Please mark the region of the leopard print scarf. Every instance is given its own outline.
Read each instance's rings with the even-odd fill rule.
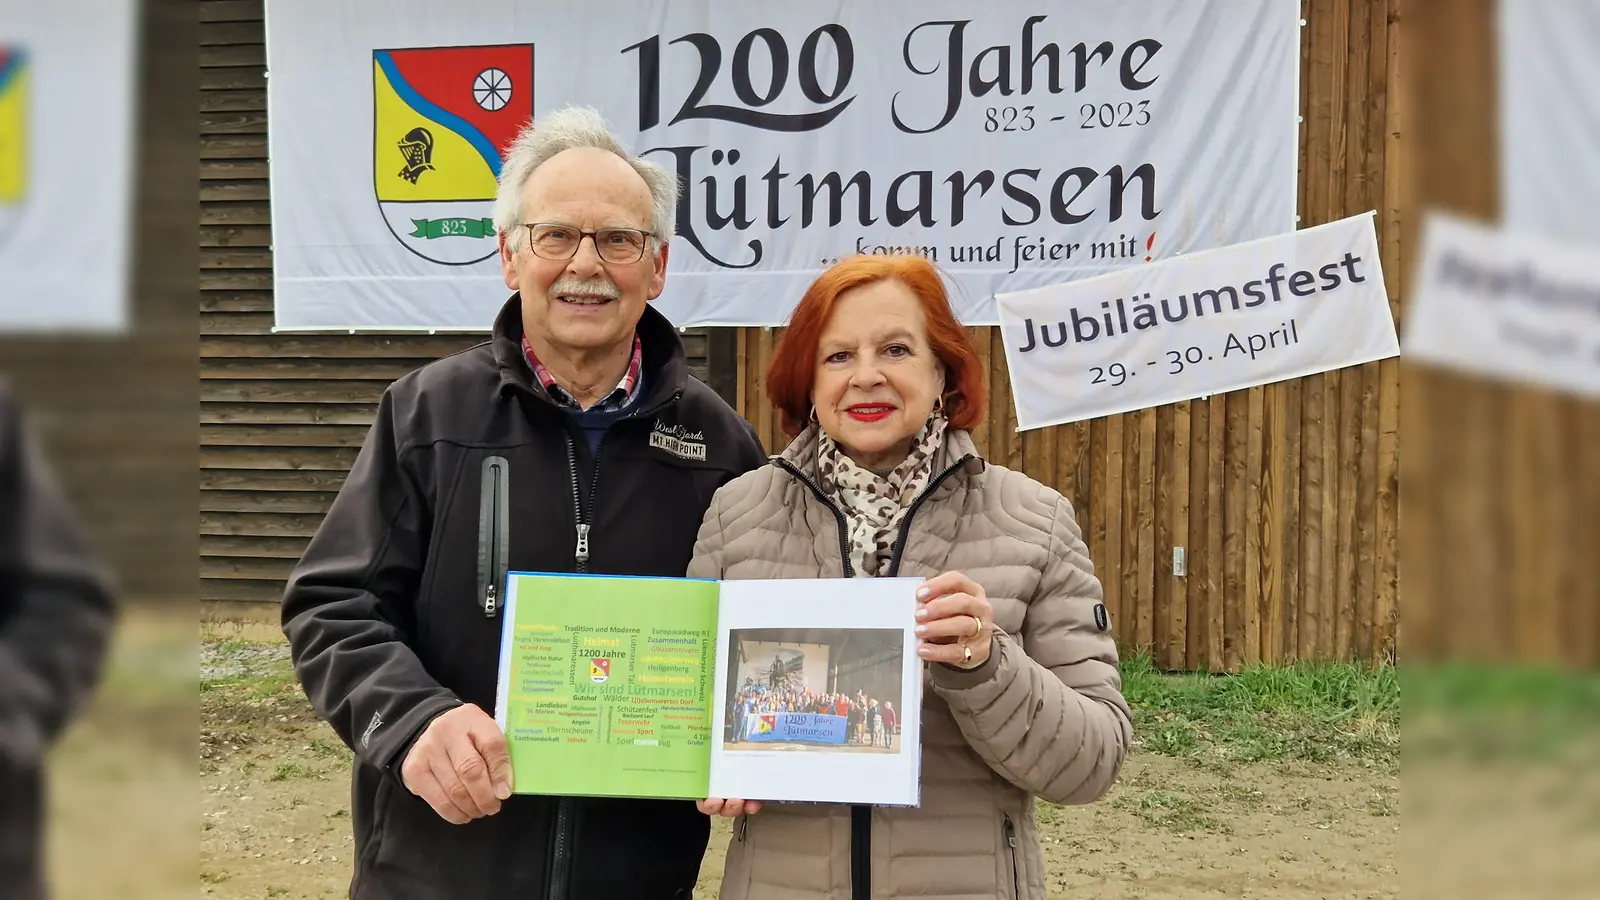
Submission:
[[[941,447],[948,420],[941,415],[934,415],[916,438],[908,455],[893,471],[883,476],[857,465],[826,433],[819,431],[818,464],[823,492],[844,511],[847,522],[851,564],[857,577],[875,577],[892,556],[898,528],[908,507],[928,485],[934,454]]]

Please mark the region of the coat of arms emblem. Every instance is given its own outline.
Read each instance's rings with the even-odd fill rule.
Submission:
[[[20,218],[22,201],[26,198],[29,178],[29,147],[30,137],[28,115],[29,59],[20,47],[0,44],[0,239],[4,239],[12,224]]]
[[[405,247],[423,258],[442,265],[469,265],[494,257],[498,244],[490,214],[506,149],[533,114],[533,48],[532,44],[375,50],[373,54],[374,100],[374,175],[377,200],[388,228]]]

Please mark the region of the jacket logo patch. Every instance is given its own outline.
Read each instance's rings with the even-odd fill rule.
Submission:
[[[363,748],[368,748],[370,743],[370,739],[374,732],[383,724],[381,716],[381,713],[375,713],[366,728],[361,737],[361,744]]]
[[[705,461],[707,452],[703,432],[687,430],[678,425],[666,426],[657,420],[649,437],[649,446],[688,460]]]
[[[1101,631],[1106,631],[1109,627],[1109,619],[1107,610],[1104,604],[1098,602],[1094,607],[1094,618],[1097,628]]]

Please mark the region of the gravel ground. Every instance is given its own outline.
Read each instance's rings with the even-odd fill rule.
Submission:
[[[261,643],[245,643],[233,640],[203,641],[200,647],[200,679],[207,681],[246,678],[279,670],[290,663],[288,643],[265,644]]]

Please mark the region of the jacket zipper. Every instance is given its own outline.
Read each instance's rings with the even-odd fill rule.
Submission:
[[[1021,896],[1020,887],[1020,880],[1016,854],[1018,843],[1013,822],[1008,814],[1004,819],[1004,831],[1011,863],[1013,884],[1013,897],[1020,900]]]
[[[790,473],[808,487],[822,504],[834,513],[837,522],[844,577],[855,577],[849,555],[848,526],[844,513],[834,504],[828,500],[821,488],[789,461],[781,458],[775,458],[776,464]]]
[[[558,798],[550,880],[546,896],[551,900],[566,900],[568,885],[571,854],[571,811],[569,798]]]
[[[593,511],[597,493],[600,459],[610,427],[602,435],[596,446],[587,508],[583,503],[577,467],[577,457],[572,430],[568,427],[564,432],[576,531],[574,554],[575,572],[586,574],[591,553],[589,513]],[[571,867],[572,821],[572,799],[563,797],[557,799],[556,823],[553,838],[550,878],[546,893],[547,900],[566,900]],[[671,397],[656,406],[621,417],[612,423],[611,428],[621,422],[657,413],[681,398],[682,391],[675,391]]]
[[[681,396],[681,390],[656,406],[625,415],[614,421],[597,443],[593,463],[588,506],[582,504],[574,437],[570,429],[564,432],[576,529],[576,540],[574,555],[576,573],[586,573],[591,553],[590,544],[591,523],[587,521],[587,513],[593,510],[597,495],[600,458],[610,429],[620,423],[656,413],[677,401]]]
[[[481,607],[486,618],[493,618],[498,614],[508,566],[508,463],[503,457],[489,456],[484,461],[481,472],[479,555],[479,592]]]
[[[580,486],[577,471],[577,464],[575,446],[572,436],[569,432],[565,437],[571,494],[576,525],[575,572],[582,573],[586,571],[589,557],[589,525],[585,520],[584,509],[581,501]],[[594,475],[598,476],[598,465]]]
[[[919,496],[912,503],[903,519],[897,536],[891,561],[886,577],[897,577],[906,540],[908,536],[913,517],[923,502],[935,492],[949,476],[965,465],[973,457],[969,454],[952,464],[935,477]]]
[[[872,807],[864,805],[851,806],[851,862],[852,894],[853,900],[869,900],[871,893],[871,849]]]

